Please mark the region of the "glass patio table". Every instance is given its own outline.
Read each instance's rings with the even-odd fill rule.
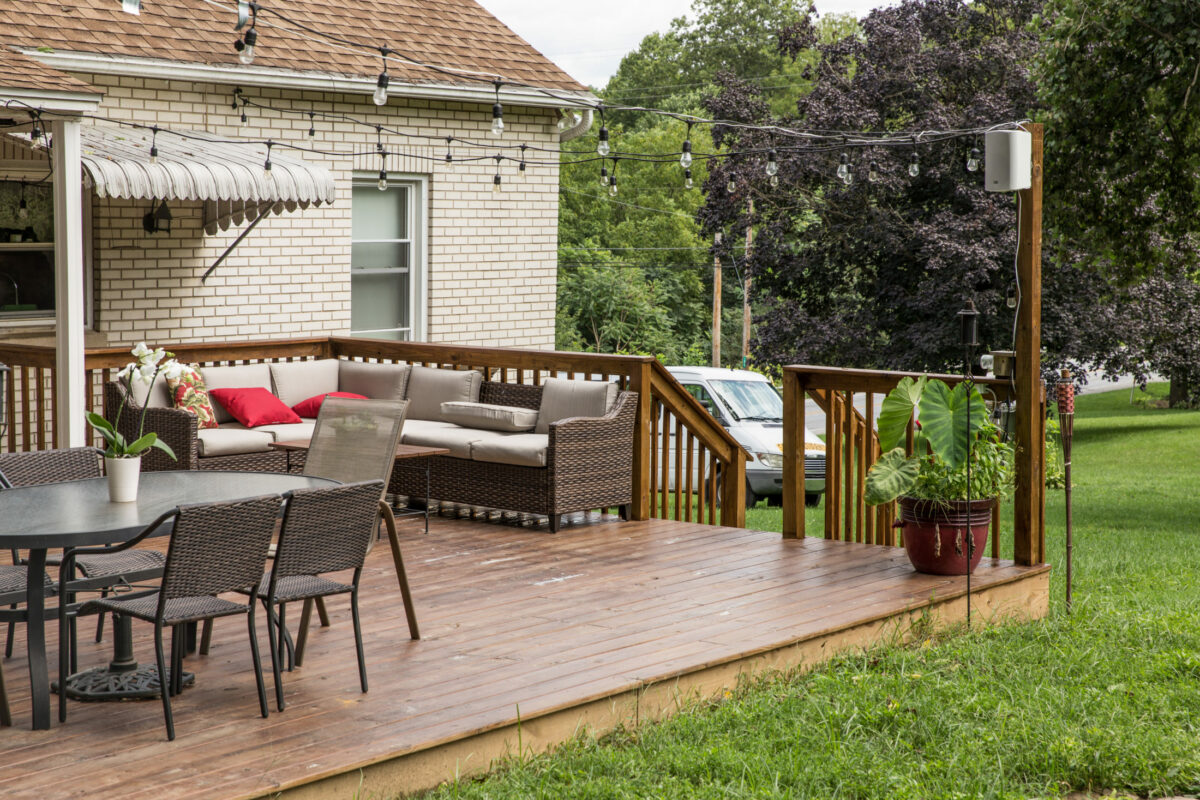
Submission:
[[[43,578],[48,549],[111,544],[127,540],[163,514],[181,504],[214,502],[335,484],[325,479],[275,473],[206,471],[167,471],[142,473],[136,502],[110,503],[106,478],[14,488],[0,491],[0,549],[29,550],[25,609],[22,615],[27,622],[26,643],[29,666],[34,731],[50,728],[50,694],[45,645],[45,619],[57,617],[57,609],[46,609]]]

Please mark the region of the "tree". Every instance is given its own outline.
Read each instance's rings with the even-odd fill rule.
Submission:
[[[964,170],[972,140],[905,141],[899,146],[859,149],[808,145],[741,128],[714,128],[715,143],[754,154],[730,159],[711,170],[701,217],[707,231],[757,229],[756,245],[747,265],[766,310],[760,317],[754,352],[762,363],[811,362],[871,368],[935,370],[962,363],[954,316],[969,296],[981,310],[981,334],[985,348],[1010,349],[1012,314],[1005,301],[1013,286],[1012,258],[1016,247],[1014,200],[1009,196],[984,192],[981,173]],[[1037,104],[1025,66],[1039,45],[1033,22],[1040,0],[980,0],[970,5],[952,0],[907,0],[896,7],[874,10],[861,24],[861,34],[822,43],[810,17],[780,34],[780,42],[793,54],[815,47],[814,86],[789,117],[775,118],[757,87],[728,75],[721,77],[722,91],[707,102],[713,117],[760,123],[770,121],[793,129],[899,131],[966,129],[1027,117]],[[773,147],[779,153],[779,186],[773,186],[764,172],[765,152]],[[857,177],[848,187],[834,178],[841,153],[848,155]],[[915,153],[920,175],[912,179],[907,170]],[[877,182],[865,180],[871,163],[877,164]],[[751,197],[756,208],[753,220],[746,213]],[[732,177],[736,192],[723,189]]]

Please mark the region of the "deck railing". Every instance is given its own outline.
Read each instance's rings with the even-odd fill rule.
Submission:
[[[843,369],[800,365],[784,367],[784,536],[803,537],[806,533],[806,517],[803,499],[803,431],[806,425],[805,400],[811,398],[825,414],[824,436],[826,443],[826,479],[824,530],[826,538],[893,546],[900,542],[892,523],[896,516],[895,503],[875,507],[867,505],[864,498],[865,475],[881,454],[874,422],[877,403],[905,377],[918,377],[920,373]],[[1007,379],[974,378],[985,398],[1004,403],[1014,399],[1012,385]],[[1043,525],[1039,505],[1020,495],[1022,487],[1018,485],[1014,512],[1038,515],[1030,524],[1040,531]],[[1044,562],[1044,548],[1039,537],[1023,552],[1014,547],[1017,562],[1031,564]],[[1000,557],[1001,517],[998,505],[992,512],[991,556]],[[1044,442],[1045,397],[1044,390],[1037,402],[1037,419],[1042,420],[1040,440]],[[954,386],[962,380],[962,375],[930,375]],[[1032,460],[1044,486],[1044,464],[1040,453]],[[913,424],[910,420],[907,447],[911,454]],[[862,399],[862,411],[855,407],[856,399]],[[1030,454],[1017,452],[1017,458],[1030,458]]]
[[[633,518],[640,519],[673,517],[737,527],[744,526],[745,453],[732,437],[653,357],[513,349],[341,337],[324,337],[244,342],[152,343],[170,349],[181,362],[209,366],[340,357],[367,361],[404,362],[448,369],[479,369],[489,380],[539,385],[546,376],[617,382],[621,387],[639,393],[639,412],[634,441]],[[55,354],[54,347],[0,344],[0,362],[13,368],[9,389],[9,427],[0,451],[44,449],[58,443],[53,429]],[[128,347],[90,348],[85,353],[86,395],[91,410],[102,411],[102,388],[130,359]],[[671,425],[692,447],[676,456],[688,462],[687,478],[669,490],[665,472],[668,455],[658,434]]]

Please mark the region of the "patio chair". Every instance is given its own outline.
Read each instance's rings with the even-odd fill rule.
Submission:
[[[0,454],[0,489],[97,478],[102,477],[101,451],[91,446]],[[83,576],[89,580],[86,588],[97,590],[105,596],[111,587],[159,578],[166,558],[158,551],[138,550],[123,553],[79,558],[76,563]],[[15,623],[9,621],[4,657],[11,657]],[[101,642],[104,618],[101,614],[97,621],[96,641]],[[24,564],[14,550],[12,556],[14,566]],[[53,555],[47,562],[53,565],[61,561]],[[24,586],[25,569],[20,565],[21,582]],[[10,568],[0,566],[0,573]],[[72,596],[65,601],[74,601]]]
[[[379,492],[379,510],[386,527],[411,637],[419,640],[419,630],[392,512],[384,497],[395,462],[395,453],[404,422],[408,401],[365,400],[327,397],[321,406],[303,470],[304,475],[331,479],[346,483],[381,479],[384,483]],[[306,600],[301,618],[294,663],[301,664],[314,600]],[[323,626],[329,626],[323,605],[317,597],[317,607],[321,612]]]
[[[266,719],[268,711],[255,625],[255,604],[252,599],[243,604],[217,597],[224,592],[249,592],[259,583],[282,500],[278,494],[233,501],[181,506],[165,514],[127,543],[111,547],[66,550],[60,574],[70,575],[77,557],[117,553],[128,550],[169,522],[174,522],[160,588],[119,598],[103,597],[82,605],[75,613],[84,614],[102,610],[150,622],[154,624],[155,648],[168,740],[176,738],[169,696],[181,692],[186,623],[240,614],[246,615],[261,714]],[[60,685],[64,685],[67,675],[67,611],[60,610]],[[170,625],[172,635],[171,670],[167,669],[163,641],[163,628]],[[65,693],[60,694],[60,719],[65,720]]]
[[[360,624],[358,597],[363,564],[379,524],[379,495],[387,483],[378,479],[315,489],[296,490],[287,494],[283,521],[278,538],[272,571],[264,576],[256,588],[256,594],[268,612],[268,631],[278,710],[284,710],[280,662],[283,656],[284,604],[299,600],[307,601],[338,594],[349,594],[361,688],[364,694],[368,689]],[[322,575],[353,569],[350,583],[334,582]]]
[[[0,566],[0,605],[6,605],[11,607],[10,611],[5,613],[15,614],[15,610],[19,604],[24,603],[26,598],[26,576],[27,572],[24,566]],[[0,727],[8,727],[12,725],[12,720],[5,687],[2,666],[0,666]],[[46,595],[53,594],[53,588],[48,575],[46,579]],[[14,622],[9,622],[10,638]]]

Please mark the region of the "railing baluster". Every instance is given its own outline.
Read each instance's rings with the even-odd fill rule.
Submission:
[[[874,452],[876,439],[873,428],[874,412],[874,396],[873,392],[866,392],[865,397],[864,431],[860,456],[859,482],[860,500],[860,512],[865,518],[865,526],[866,541],[875,544],[879,543],[875,526],[875,507],[865,503],[865,474],[875,462]]]
[[[707,449],[701,444],[698,448],[697,479],[698,483],[697,504],[697,516],[696,521],[702,525],[705,521],[705,507],[707,491],[706,490],[707,482],[705,473],[706,457]]]
[[[826,486],[825,509],[825,538],[830,539],[836,538],[839,521],[838,516],[839,483],[838,470],[840,446],[840,411],[835,391],[825,390],[826,402]]]
[[[844,517],[842,529],[842,537],[844,541],[853,541],[853,513],[854,503],[853,499],[854,441],[855,425],[853,403],[853,393],[848,391],[843,397],[843,444],[842,449],[844,460],[842,467],[843,487],[844,495],[842,499],[844,510]]]
[[[47,432],[46,403],[45,371],[39,366],[35,371],[36,408],[38,449],[46,449]]]
[[[669,477],[670,461],[670,434],[671,426],[670,422],[671,416],[664,409],[662,424],[661,457],[660,461],[662,490],[660,495],[661,519],[670,519],[668,504],[671,485]]]
[[[654,399],[651,404],[651,422],[650,473],[649,501],[650,518],[657,517],[659,482],[658,460],[660,451],[659,444],[659,422],[663,413],[661,403]]]
[[[708,508],[710,524],[716,524],[717,517],[716,506],[716,481],[718,466],[718,462],[715,452],[710,450],[709,468],[708,475],[709,487]]]
[[[682,518],[681,502],[682,498],[682,463],[683,447],[684,439],[682,435],[682,427],[680,418],[676,415],[674,429],[675,442],[674,477],[674,519],[679,522]]]
[[[689,522],[693,521],[693,506],[695,499],[693,492],[694,448],[694,436],[689,429],[687,436],[686,473],[686,491],[687,501],[685,519]]]

